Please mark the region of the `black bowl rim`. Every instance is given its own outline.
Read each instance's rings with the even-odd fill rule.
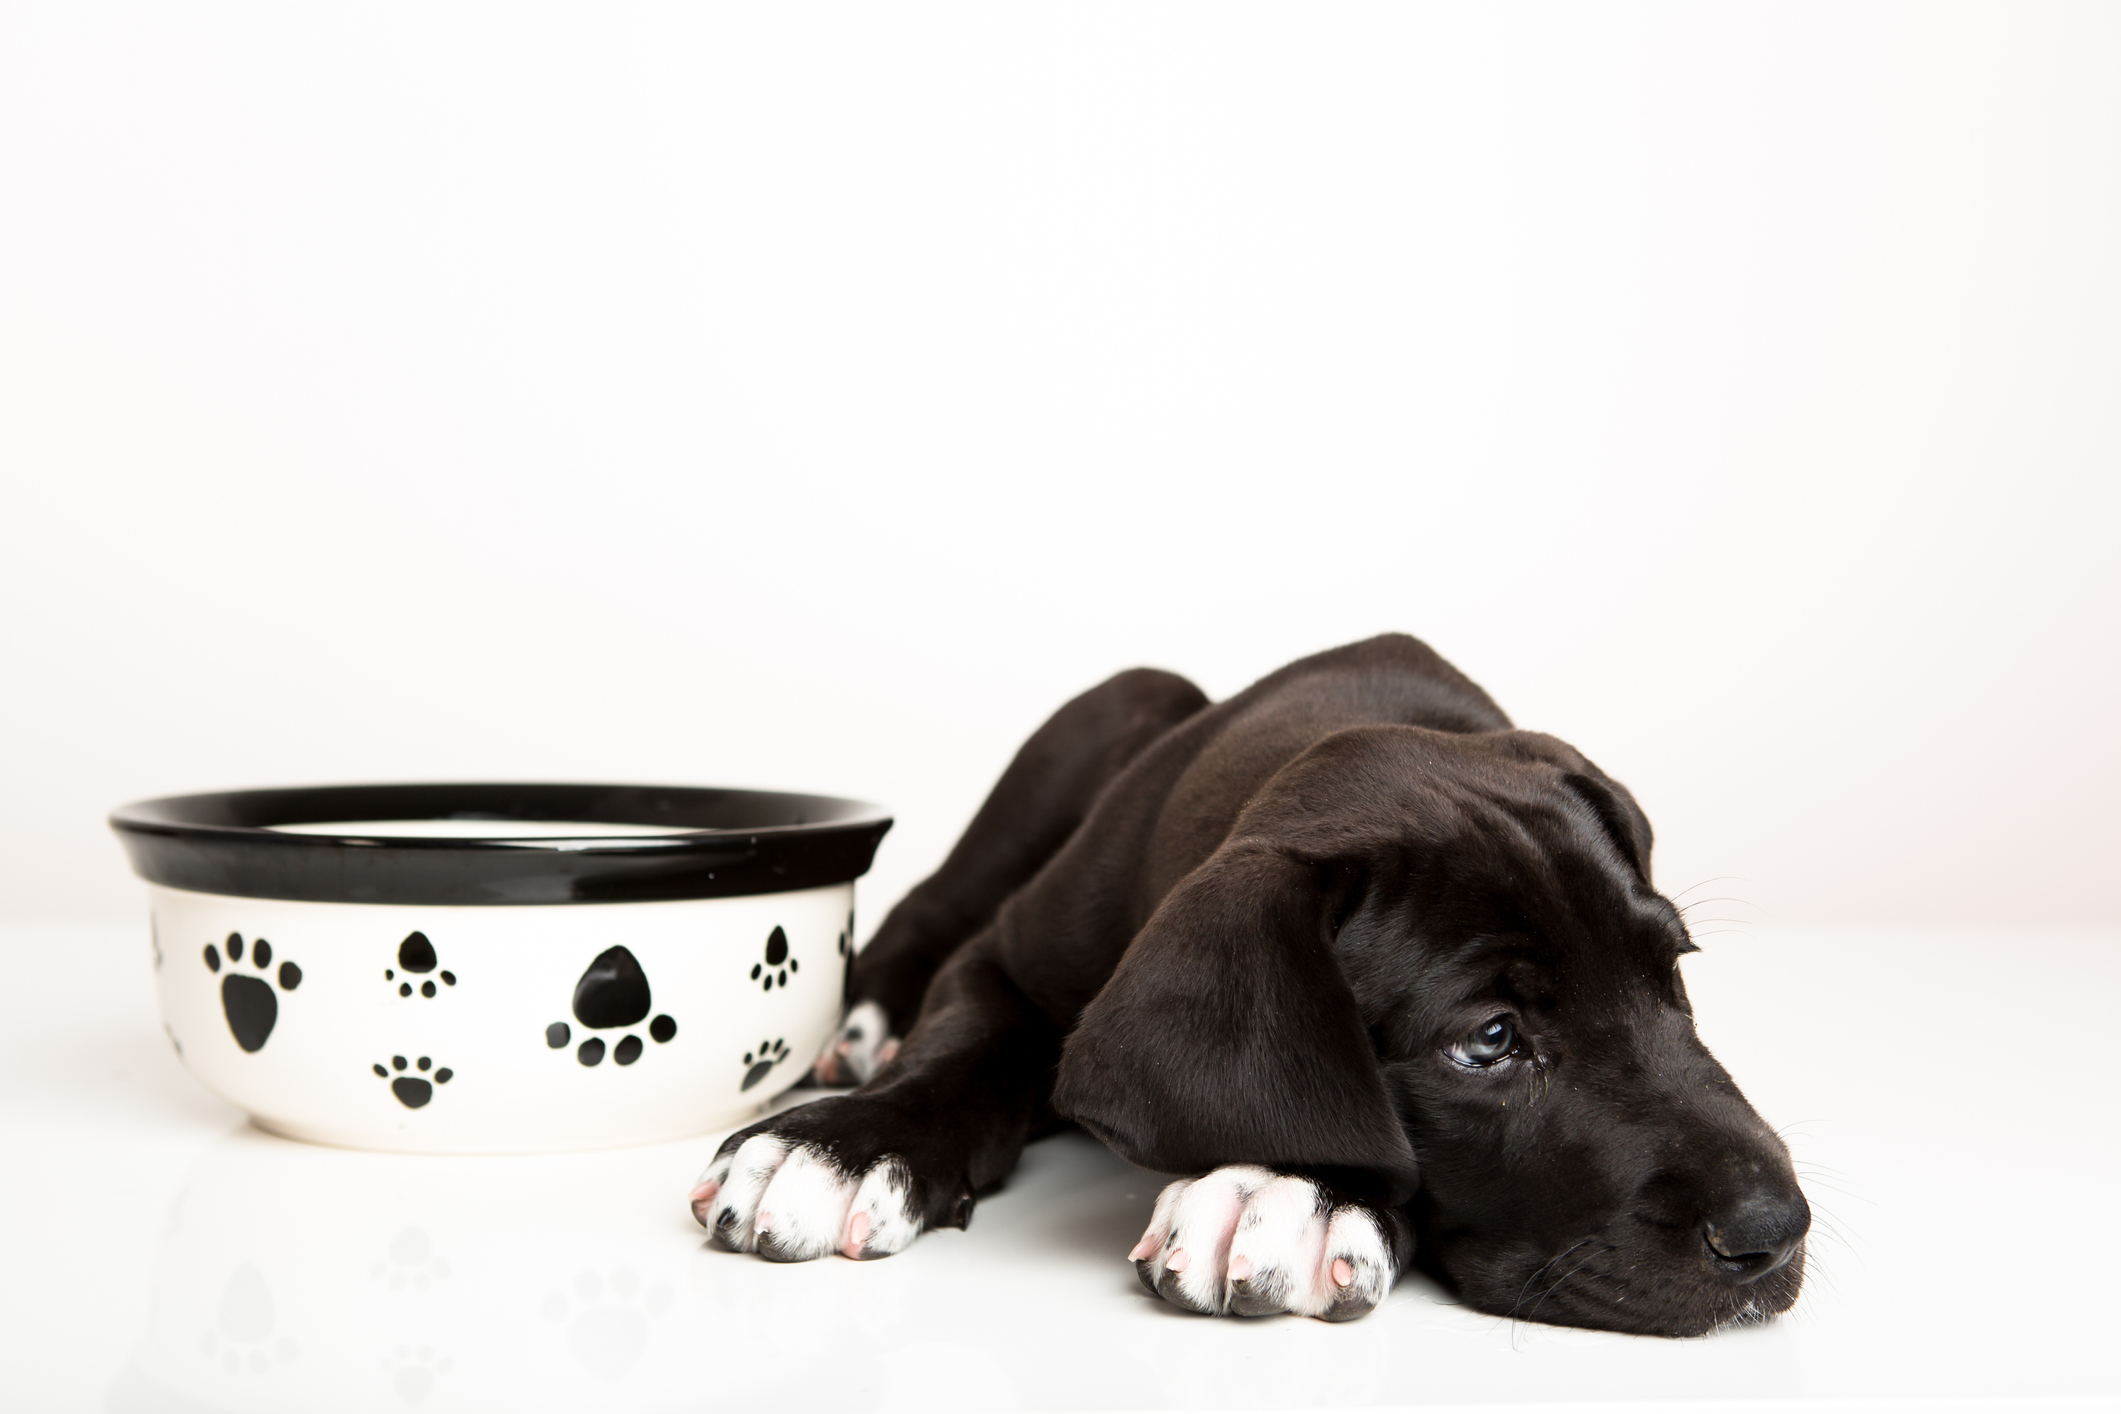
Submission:
[[[866,872],[892,817],[876,805],[838,797],[739,788],[512,782],[444,782],[263,788],[161,797],[123,805],[108,817],[136,872],[151,883],[201,893],[299,901],[482,906],[673,901],[776,893],[851,881]],[[291,824],[426,818],[672,826],[666,834],[514,838],[505,834],[446,837],[290,833],[273,827]]]

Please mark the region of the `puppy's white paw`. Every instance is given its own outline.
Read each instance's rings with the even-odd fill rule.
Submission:
[[[897,1053],[899,1039],[889,1034],[888,1019],[880,1005],[872,1001],[865,1001],[850,1009],[834,1034],[827,1042],[813,1066],[812,1074],[821,1085],[863,1085]]]
[[[1130,1255],[1146,1288],[1186,1310],[1207,1314],[1263,1315],[1286,1312],[1337,1321],[1363,1316],[1383,1299],[1396,1276],[1392,1247],[1376,1213],[1361,1204],[1341,1203],[1314,1181],[1247,1165],[1217,1168],[1200,1179],[1175,1181],[1161,1192],[1145,1235]]]
[[[912,1204],[912,1179],[903,1161],[892,1155],[881,1156],[862,1173],[848,1173],[821,1147],[794,1143],[769,1133],[754,1135],[732,1152],[716,1156],[691,1193],[691,1210],[717,1246],[778,1261],[806,1261],[835,1251],[857,1260],[892,1255],[911,1243],[921,1228]]]

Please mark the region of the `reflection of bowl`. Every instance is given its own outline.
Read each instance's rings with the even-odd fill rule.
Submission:
[[[595,1411],[838,1410],[857,1386],[872,1407],[940,1412],[1017,1408],[1016,1371],[1035,1369],[1051,1333],[1018,1314],[1061,1274],[1064,1309],[1090,1311],[1140,1352],[1083,1364],[1087,1379],[1137,1389],[1170,1359],[1169,1334],[1113,1282],[1109,1254],[1134,1239],[1153,1194],[1109,1152],[1078,1134],[1033,1151],[1026,1180],[981,1215],[1004,1250],[968,1268],[972,1244],[949,1246],[943,1262],[815,1263],[792,1269],[711,1250],[682,1198],[717,1140],[526,1158],[377,1154],[288,1142],[240,1124],[196,1154],[187,1175],[147,1175],[137,1198],[171,1180],[166,1209],[135,1203],[134,1222],[155,1249],[150,1295],[128,1365],[98,1407],[110,1414],[368,1414],[388,1410],[591,1414]],[[980,1329],[939,1347],[933,1315],[979,1281],[1003,1294],[973,1316]],[[1086,1213],[1103,1241],[1085,1247],[1074,1239]]]
[[[189,1070],[273,1131],[353,1147],[456,1153],[544,1151],[651,1142],[726,1127],[796,1081],[835,1025],[852,948],[853,880],[865,871],[890,820],[874,807],[832,798],[733,790],[561,785],[413,785],[252,791],[148,801],[116,811],[111,821],[149,890],[164,1024]]]
[[[148,1318],[130,1369],[107,1403],[110,1410],[367,1411],[417,1405],[432,1409],[588,1409],[609,1402],[609,1386],[682,1337],[672,1311],[685,1293],[687,1264],[700,1245],[683,1235],[691,1217],[669,1199],[703,1159],[696,1146],[522,1160],[362,1154],[287,1143],[240,1127],[201,1154],[162,1226]],[[563,1215],[613,1211],[666,1215],[666,1221],[580,1222]]]

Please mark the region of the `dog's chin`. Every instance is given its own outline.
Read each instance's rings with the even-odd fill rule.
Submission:
[[[1722,1329],[1768,1322],[1791,1308],[1801,1293],[1807,1250],[1801,1242],[1786,1264],[1754,1281],[1735,1285],[1714,1272],[1705,1261],[1648,1260],[1610,1243],[1584,1257],[1531,1262],[1472,1258],[1422,1263],[1477,1311],[1514,1320],[1671,1338],[1700,1337]]]
[[[1731,1295],[1739,1300],[1738,1309],[1718,1321],[1702,1333],[1728,1327],[1765,1323],[1788,1311],[1795,1303],[1801,1293],[1807,1255],[1807,1247],[1801,1242],[1786,1265],[1749,1286],[1737,1288]]]

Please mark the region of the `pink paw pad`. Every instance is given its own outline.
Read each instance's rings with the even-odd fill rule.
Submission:
[[[859,1259],[863,1248],[873,1228],[869,1214],[865,1212],[856,1212],[849,1223],[847,1242],[842,1250],[843,1254],[851,1258]]]

